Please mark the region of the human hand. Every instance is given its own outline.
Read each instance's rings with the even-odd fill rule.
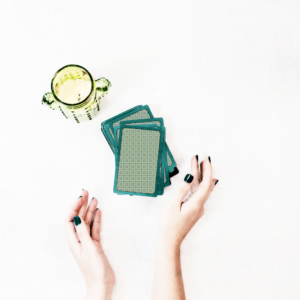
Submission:
[[[164,209],[160,218],[158,231],[158,245],[170,248],[170,247],[174,250],[179,248],[184,238],[195,224],[204,214],[204,205],[218,181],[217,179],[212,179],[212,166],[209,158],[207,158],[200,163],[201,175],[199,169],[197,156],[193,156],[191,162],[191,174],[187,174],[176,189],[173,195],[164,208]],[[190,190],[191,194],[187,201],[182,202]]]
[[[65,227],[70,249],[74,257],[85,280],[87,292],[86,300],[90,300],[111,299],[113,286],[115,285],[115,275],[103,251],[100,240],[101,211],[96,209],[98,202],[96,198],[93,198],[87,208],[88,198],[88,191],[84,190],[83,189],[82,194],[71,207],[69,212],[65,220]]]

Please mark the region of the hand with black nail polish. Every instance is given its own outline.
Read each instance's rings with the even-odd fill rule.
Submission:
[[[152,300],[181,300],[186,299],[185,296],[181,270],[180,255],[180,247],[182,242],[186,236],[199,219],[204,215],[204,205],[214,188],[218,180],[212,178],[212,166],[210,157],[205,158],[198,167],[198,155],[192,157],[191,164],[191,172],[184,177],[165,206],[159,220],[158,231],[156,263],[152,292]],[[190,192],[190,196],[186,201],[185,198]]]
[[[204,213],[204,204],[213,190],[217,181],[219,180],[212,178],[212,165],[209,157],[200,162],[199,167],[197,156],[193,156],[191,160],[191,173],[185,176],[176,189],[161,217],[159,225],[159,234],[160,240],[169,243],[172,247],[176,247],[178,248],[187,234]],[[183,202],[184,199],[190,191],[191,195],[188,200]]]
[[[74,203],[71,207],[69,212],[65,220],[65,227],[70,249],[76,261],[85,280],[86,286],[86,300],[101,299],[111,300],[112,292],[116,280],[114,273],[103,251],[100,240],[101,211],[97,207],[98,202],[96,198],[93,198],[88,206],[88,191],[82,189],[82,194]]]

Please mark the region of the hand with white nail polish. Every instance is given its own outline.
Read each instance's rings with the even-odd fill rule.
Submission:
[[[180,254],[180,246],[184,238],[204,213],[204,205],[219,180],[212,178],[212,167],[210,157],[207,158],[200,163],[200,168],[199,170],[197,156],[193,156],[191,162],[191,173],[186,175],[176,189],[171,198],[166,204],[160,218],[158,228],[156,267],[153,284],[152,295],[152,300],[184,300],[185,296],[183,282],[181,273]],[[190,191],[190,196],[185,202],[184,199]]]
[[[114,273],[103,251],[100,240],[101,211],[96,209],[98,202],[94,197],[87,208],[88,198],[88,192],[83,189],[82,194],[71,207],[69,212],[65,220],[65,227],[68,239],[70,249],[76,261],[85,280],[87,293],[86,294],[86,300],[107,300],[111,299],[112,291],[116,281]]]

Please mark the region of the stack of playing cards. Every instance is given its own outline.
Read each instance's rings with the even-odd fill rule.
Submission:
[[[101,125],[101,129],[105,137],[115,156],[115,169],[114,192],[121,195],[127,194],[132,195],[140,195],[154,197],[158,195],[162,195],[165,187],[171,185],[170,178],[179,172],[172,154],[165,140],[166,132],[162,118],[154,118],[150,109],[147,105],[143,106],[139,105],[105,121]]]

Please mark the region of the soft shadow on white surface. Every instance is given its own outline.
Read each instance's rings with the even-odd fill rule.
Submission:
[[[3,299],[84,299],[84,282],[67,246],[63,225],[64,216],[72,201],[78,197],[83,187],[99,199],[99,206],[103,212],[102,240],[104,249],[116,273],[117,282],[113,299],[124,300],[150,299],[151,284],[154,269],[156,224],[160,209],[178,182],[189,170],[191,156],[197,154],[202,158],[211,155],[215,178],[220,180],[206,207],[205,215],[188,236],[182,246],[182,263],[187,300],[284,299],[295,300],[300,298],[299,186],[298,179],[299,159],[300,33],[300,3],[293,1],[235,1],[129,2],[77,1],[43,2],[16,1],[14,9],[14,65],[16,89],[23,94],[13,93],[13,127],[7,126],[4,146],[8,157],[13,157],[13,163],[5,162],[1,190],[1,269],[5,270]],[[163,117],[167,130],[167,141],[180,170],[163,196],[156,199],[141,197],[118,196],[113,193],[114,157],[100,130],[101,122],[138,104],[149,104],[155,117]],[[66,120],[59,111],[51,111],[41,105],[42,94],[49,91],[52,76],[62,65],[75,63],[85,67],[97,78],[104,76],[113,82],[111,92],[102,100],[100,113],[93,121],[79,124]]]

